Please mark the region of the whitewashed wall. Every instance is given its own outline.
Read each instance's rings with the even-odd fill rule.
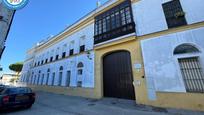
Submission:
[[[3,19],[0,20],[0,52],[1,52],[5,44],[5,41],[6,37],[9,27],[10,24],[12,20],[12,18],[14,11],[12,10],[10,10],[4,7],[3,5],[4,4],[0,2],[0,16],[3,16]]]
[[[200,52],[201,50],[200,57],[202,66],[204,69],[204,28],[200,28],[196,29],[167,35],[154,38],[141,41],[142,52],[144,61],[145,73],[148,89],[150,99],[156,99],[156,95],[155,93],[156,91],[165,92],[186,92],[185,88],[181,74],[177,60],[177,59],[173,53],[175,48],[179,45],[186,43],[192,44],[199,48]]]
[[[171,0],[142,0],[138,2],[137,2],[132,5],[134,18],[136,25],[136,31],[138,36],[142,36],[143,35],[161,31],[168,29],[168,28],[163,10],[162,5],[164,3],[169,1]],[[186,19],[188,24],[191,24],[204,21],[204,6],[203,8],[204,1],[202,0],[180,0],[181,4],[183,9],[186,14]]]
[[[60,66],[63,66],[63,74],[61,87],[66,85],[66,75],[67,71],[71,71],[70,86],[73,87],[77,86],[77,65],[80,61],[84,64],[82,82],[82,87],[88,87],[93,88],[94,86],[94,53],[95,52],[91,51],[90,54],[84,53],[86,54],[81,54],[67,59],[40,66],[31,69],[32,72],[34,72],[34,76],[38,77],[38,74],[40,70],[41,72],[40,77],[41,77],[39,81],[41,81],[42,75],[43,73],[45,78],[43,81],[43,85],[44,84],[46,83],[47,75],[47,71],[49,67],[50,71],[48,83],[50,85],[52,81],[52,73],[55,72],[55,76],[54,85],[58,85],[59,71]],[[94,37],[93,39],[94,33],[94,23],[92,23],[79,31],[67,37],[61,41],[48,48],[41,51],[36,52],[34,55],[35,55],[34,62],[38,63],[40,60],[40,64],[43,59],[45,64],[45,59],[51,60],[50,59],[50,57],[53,56],[53,60],[55,60],[55,57],[58,53],[60,60],[62,57],[62,52],[66,51],[66,57],[67,55],[68,57],[70,48],[74,48],[74,54],[78,54],[79,52],[80,45],[83,44],[85,45],[85,49],[86,51],[90,50],[93,50],[93,45]],[[23,64],[25,65],[24,70],[27,70],[27,63]],[[35,84],[37,84],[37,80],[35,80]],[[31,55],[33,54],[28,54]],[[29,57],[31,56],[26,56]],[[31,83],[31,78],[30,81]]]

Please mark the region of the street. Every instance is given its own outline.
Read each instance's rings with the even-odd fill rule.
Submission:
[[[114,99],[106,98],[100,100],[90,99],[85,98],[68,96],[55,94],[43,92],[36,92],[37,94],[37,99],[35,103],[31,109],[24,109],[8,112],[1,113],[1,114],[6,115],[172,115],[170,114],[177,115],[203,115],[204,113],[198,112],[186,111],[182,110],[166,109],[150,107],[149,106],[137,105],[133,101],[125,100]]]

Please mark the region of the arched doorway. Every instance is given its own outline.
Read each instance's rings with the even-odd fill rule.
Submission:
[[[133,77],[132,70],[130,53],[126,51],[118,51],[106,55],[103,59],[103,74],[104,92],[104,96],[107,97],[111,97],[127,99],[135,100],[135,96],[133,82]]]

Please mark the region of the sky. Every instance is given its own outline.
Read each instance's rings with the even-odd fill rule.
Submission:
[[[29,2],[25,8],[16,11],[6,43],[6,48],[0,61],[0,64],[3,68],[3,72],[0,72],[0,74],[5,73],[11,73],[11,72],[8,67],[10,64],[18,62],[22,62],[25,60],[26,52],[29,49],[33,46],[38,42],[46,38],[51,35],[55,35],[62,31],[63,30],[68,26],[72,24],[85,15],[91,11],[96,8],[96,4],[98,0],[29,0]],[[100,0],[101,4],[102,4],[108,0]]]

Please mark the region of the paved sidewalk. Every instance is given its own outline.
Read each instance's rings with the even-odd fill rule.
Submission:
[[[197,112],[181,110],[169,109],[156,108],[148,106],[138,105],[136,105],[134,101],[125,100],[117,99],[106,98],[99,100],[76,97],[61,95],[51,93],[41,92],[37,92],[37,98],[36,102],[31,109],[14,111],[5,113],[0,113],[0,114],[9,115],[204,115],[204,112]]]

